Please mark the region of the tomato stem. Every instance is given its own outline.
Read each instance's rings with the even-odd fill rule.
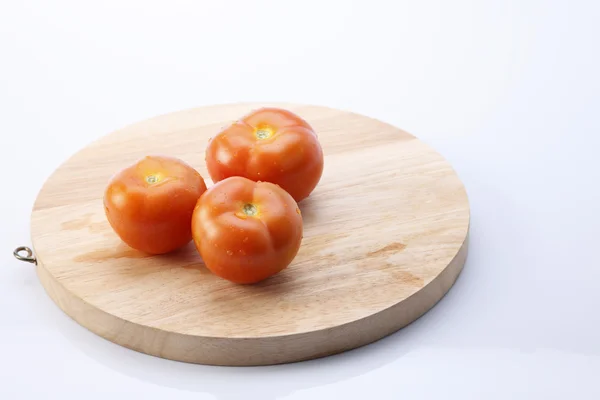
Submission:
[[[268,128],[260,128],[256,130],[255,134],[258,139],[266,139],[272,136],[274,134],[273,133],[272,129]]]
[[[245,215],[250,216],[256,216],[258,212],[256,206],[250,203],[248,203],[243,206],[243,211]]]

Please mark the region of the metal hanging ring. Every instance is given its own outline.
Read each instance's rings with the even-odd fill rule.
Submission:
[[[34,255],[33,257],[33,253],[32,249],[26,246],[21,246],[17,248],[16,248],[13,253],[14,257],[21,261],[37,264],[37,260]],[[24,252],[26,255],[21,254]]]

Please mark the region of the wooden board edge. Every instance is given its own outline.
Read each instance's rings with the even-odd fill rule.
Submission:
[[[252,366],[288,363],[318,358],[340,353],[372,343],[395,332],[416,320],[436,305],[452,287],[463,269],[468,253],[469,232],[467,231],[464,242],[450,263],[437,277],[416,293],[399,303],[370,316],[342,325],[323,330],[283,336],[256,338],[226,338],[204,337],[174,333],[130,322],[96,308],[75,295],[58,283],[38,260],[37,273],[41,283],[48,295],[61,310],[80,325],[109,341],[136,351],[157,357],[190,363],[225,366]]]

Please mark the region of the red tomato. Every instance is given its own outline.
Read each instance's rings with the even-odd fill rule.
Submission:
[[[206,151],[206,162],[209,173],[213,181],[217,182],[231,176],[242,176],[255,181],[265,181],[277,184],[290,193],[298,203],[314,190],[320,180],[323,170],[323,152],[317,136],[311,126],[300,117],[287,110],[275,108],[263,108],[249,114],[221,131],[210,142]]]
[[[165,156],[148,156],[123,169],[110,179],[104,194],[104,203],[106,216],[113,229],[122,240],[132,248],[152,254],[168,253],[190,242],[192,238],[191,231],[191,218],[198,199],[207,188],[201,175],[193,168],[179,159]]]
[[[297,204],[290,194],[277,185],[266,182],[255,182],[243,177],[230,177],[217,183],[202,195],[195,208],[192,220],[192,229],[194,242],[207,268],[216,275],[233,282],[243,284],[254,283],[265,279],[281,271],[289,265],[295,257],[300,247],[303,231],[303,221]]]

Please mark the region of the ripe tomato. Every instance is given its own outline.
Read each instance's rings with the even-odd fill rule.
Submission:
[[[110,179],[104,194],[104,203],[106,216],[113,229],[122,240],[132,248],[152,254],[162,254],[176,249],[191,241],[191,219],[197,200],[206,190],[206,185],[201,175],[193,168],[179,159],[165,156],[148,156],[120,171]]]
[[[262,108],[251,113],[221,131],[211,139],[206,151],[206,162],[208,171],[213,181],[217,182],[231,176],[242,176],[255,181],[265,181],[278,184],[292,195],[297,202],[307,197],[314,189],[320,180],[323,170],[323,152],[316,134],[310,125],[300,117],[287,110],[275,108]]]
[[[255,182],[243,177],[229,177],[217,183],[206,191],[199,199],[192,218],[192,229],[194,242],[207,268],[216,275],[235,283],[246,284],[258,282],[279,272],[288,266],[296,256],[302,240],[303,222],[297,204],[290,194],[277,185],[266,182]]]

